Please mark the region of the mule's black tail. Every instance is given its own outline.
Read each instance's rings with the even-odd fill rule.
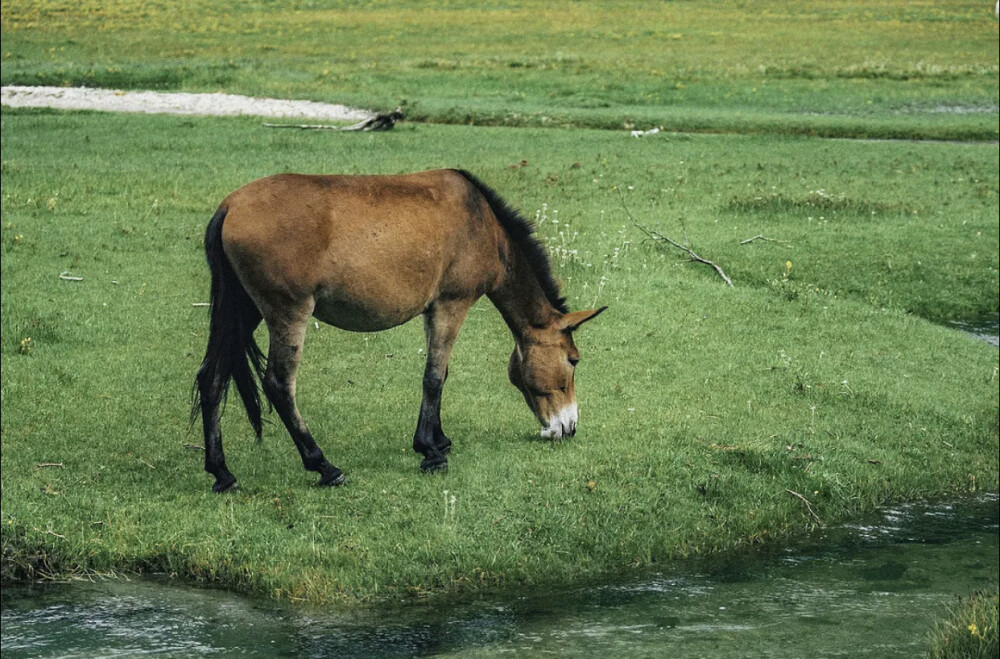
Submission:
[[[209,339],[205,357],[197,373],[193,395],[192,422],[202,411],[205,424],[212,418],[217,418],[214,413],[225,402],[230,380],[234,381],[256,435],[260,438],[262,430],[260,384],[266,364],[265,356],[255,342],[253,333],[263,317],[237,277],[223,249],[222,228],[228,209],[224,206],[218,209],[208,224],[205,237],[206,257],[211,274]]]

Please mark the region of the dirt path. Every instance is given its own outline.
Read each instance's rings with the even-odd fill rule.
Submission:
[[[45,107],[69,110],[91,110],[121,112],[181,114],[202,115],[245,115],[335,121],[358,121],[374,116],[371,112],[335,104],[250,97],[217,93],[204,94],[188,93],[166,93],[143,91],[128,91],[82,88],[4,86],[0,95],[0,101],[6,107]]]

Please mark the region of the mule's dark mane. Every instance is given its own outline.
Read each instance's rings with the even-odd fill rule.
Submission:
[[[553,274],[547,251],[535,234],[535,226],[505,201],[492,189],[467,170],[455,170],[472,184],[484,197],[510,239],[515,243],[527,261],[549,303],[561,313],[569,313],[565,298],[560,293],[559,285]]]

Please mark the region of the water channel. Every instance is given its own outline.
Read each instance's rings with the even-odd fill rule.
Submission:
[[[954,502],[895,506],[864,522],[828,528],[794,546],[755,555],[684,562],[669,571],[620,582],[548,592],[517,593],[449,603],[416,603],[350,612],[275,604],[214,590],[180,586],[165,580],[104,581],[5,588],[2,597],[2,649],[4,658],[31,657],[200,656],[285,657],[553,656],[792,657],[913,657],[927,653],[927,633],[957,597],[998,582],[1000,506],[996,495],[981,495]]]

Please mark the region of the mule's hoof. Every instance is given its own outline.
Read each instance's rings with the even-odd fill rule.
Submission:
[[[320,486],[328,486],[333,487],[342,485],[346,482],[346,478],[342,472],[338,469],[335,468],[331,471],[323,475],[317,485]]]
[[[435,446],[439,452],[443,454],[448,453],[452,447],[452,443],[450,439],[443,435],[435,439]]]
[[[447,460],[442,454],[437,456],[427,457],[421,462],[420,468],[424,473],[441,472],[447,471]]]
[[[212,488],[213,492],[221,494],[226,492],[233,491],[239,488],[238,482],[236,480],[230,473],[225,477],[218,477]]]

